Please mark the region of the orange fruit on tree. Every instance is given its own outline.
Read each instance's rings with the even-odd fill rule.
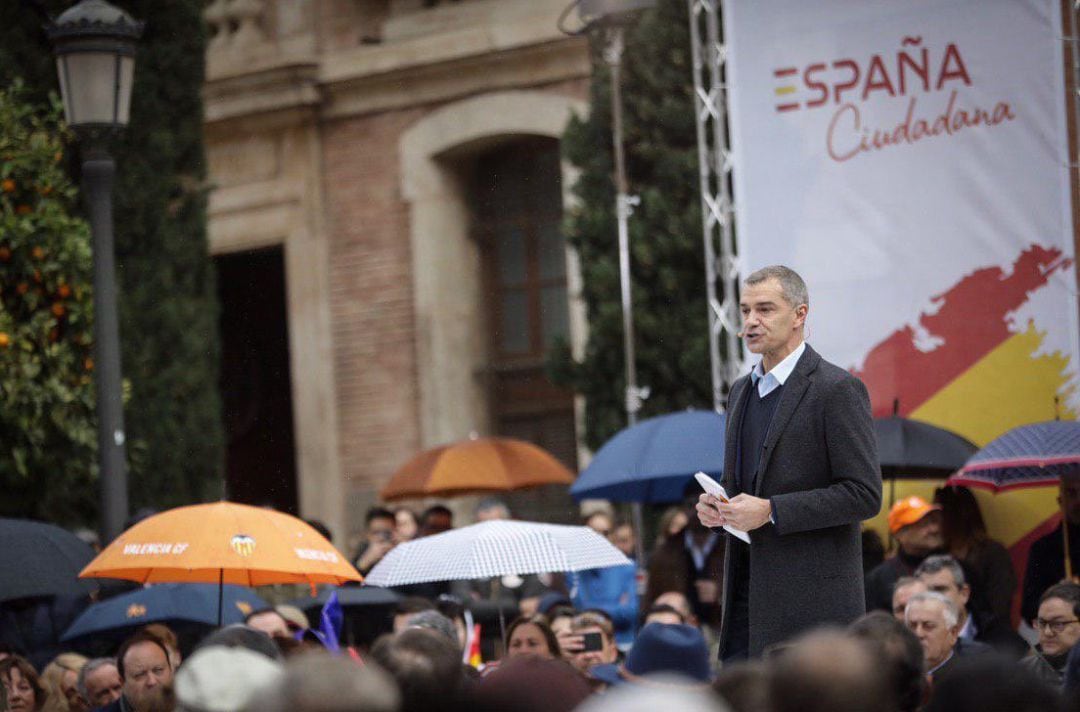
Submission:
[[[0,332],[0,346],[5,348],[9,346],[11,341],[10,336],[4,332]]]
[[[93,359],[88,357],[84,361],[84,366],[86,370],[93,370],[94,366],[94,362]]]
[[[10,248],[6,246],[0,246],[0,261],[6,262],[10,260],[12,254]]]
[[[63,304],[58,302],[52,304],[51,309],[52,314],[58,318],[63,316],[65,312],[65,308]]]
[[[40,260],[44,258],[45,253],[42,247],[37,246],[32,249],[32,255],[34,259]]]
[[[57,293],[61,298],[68,298],[71,294],[71,289],[69,285],[65,284],[60,284],[58,288]]]
[[[15,181],[11,179],[4,179],[0,184],[0,188],[6,193],[10,193],[14,191],[16,187]]]

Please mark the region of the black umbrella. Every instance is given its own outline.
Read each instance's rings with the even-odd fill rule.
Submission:
[[[73,534],[57,526],[28,520],[0,518],[0,602],[39,597],[70,595],[88,595],[99,585],[95,582],[78,578],[78,573],[94,558],[94,550]]]
[[[956,433],[930,424],[893,415],[895,416],[874,419],[874,427],[883,475],[887,478],[918,479],[943,479],[961,468],[978,449],[974,444]]]
[[[397,602],[403,598],[402,594],[390,589],[364,585],[358,586],[323,587],[317,596],[305,596],[289,602],[304,612],[313,628],[318,629],[320,624],[320,614],[331,593],[335,591],[344,614],[344,626],[340,636],[343,644],[369,646],[382,634],[392,632],[392,613]]]
[[[343,610],[355,607],[377,606],[381,605],[386,606],[394,605],[404,597],[394,590],[373,586],[347,586],[339,587],[325,586],[317,596],[306,596],[290,601],[290,604],[299,608],[307,614],[311,620],[317,621],[319,612],[328,599],[331,592],[336,591],[338,595],[338,600]]]

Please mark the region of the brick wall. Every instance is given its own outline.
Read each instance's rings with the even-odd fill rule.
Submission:
[[[438,105],[343,119],[327,123],[323,129],[324,192],[330,247],[331,312],[339,428],[340,459],[348,500],[348,523],[352,532],[360,530],[365,509],[376,501],[377,489],[420,447],[419,407],[409,231],[409,207],[400,194],[399,140],[404,131]],[[587,96],[587,80],[575,80],[537,88],[581,98]]]

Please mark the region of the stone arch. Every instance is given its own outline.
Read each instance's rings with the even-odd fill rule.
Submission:
[[[488,418],[486,389],[477,376],[487,357],[482,331],[479,253],[469,234],[467,195],[459,173],[454,170],[454,160],[506,139],[521,135],[560,138],[572,114],[585,115],[588,105],[578,98],[542,91],[503,91],[476,96],[446,105],[421,119],[403,134],[399,144],[401,192],[409,207],[418,380],[421,446],[429,447],[487,429]],[[571,340],[576,346],[584,342],[584,309],[578,297],[580,281],[576,261],[571,253],[569,271]],[[572,182],[568,169],[564,167],[564,191]]]

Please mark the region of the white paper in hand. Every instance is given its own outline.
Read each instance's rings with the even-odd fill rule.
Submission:
[[[715,496],[725,502],[730,500],[723,486],[717,482],[708,475],[702,472],[695,473],[695,478],[706,492]],[[749,545],[750,537],[746,531],[740,530],[726,524],[723,529]]]

